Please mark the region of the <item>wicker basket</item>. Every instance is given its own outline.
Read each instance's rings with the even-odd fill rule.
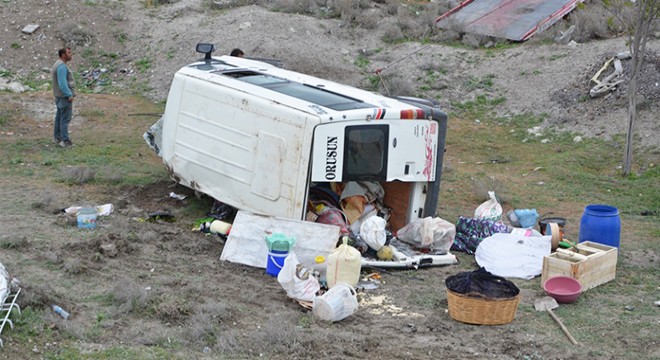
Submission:
[[[514,318],[520,299],[520,294],[512,298],[496,299],[488,298],[479,294],[470,294],[470,296],[457,293],[447,289],[448,310],[451,318],[464,323],[484,325],[499,325],[511,322]]]

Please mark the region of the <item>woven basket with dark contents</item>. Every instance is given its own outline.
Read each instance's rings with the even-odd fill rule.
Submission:
[[[510,298],[504,298],[500,299],[494,298],[488,298],[481,294],[476,293],[464,294],[460,294],[447,289],[448,310],[451,318],[458,321],[470,324],[489,325],[499,325],[511,322],[514,318],[520,299],[520,294]]]

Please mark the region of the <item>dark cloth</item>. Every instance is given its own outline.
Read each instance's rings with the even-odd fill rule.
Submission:
[[[464,272],[448,277],[445,282],[447,289],[459,294],[468,295],[482,295],[487,298],[496,299],[505,299],[514,297],[518,295],[520,291],[518,287],[510,281],[502,277],[493,275],[482,267],[480,269],[470,272]]]

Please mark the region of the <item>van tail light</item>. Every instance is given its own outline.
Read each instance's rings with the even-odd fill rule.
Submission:
[[[426,114],[424,110],[420,109],[407,109],[405,110],[401,110],[400,115],[400,119],[424,119],[426,118]]]

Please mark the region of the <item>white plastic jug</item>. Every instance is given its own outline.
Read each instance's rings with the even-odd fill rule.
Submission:
[[[313,301],[313,314],[323,320],[335,322],[343,319],[353,314],[358,308],[358,303],[356,293],[353,287],[345,283],[340,282],[321,296],[315,297]]]
[[[354,287],[358,284],[361,268],[361,253],[353,247],[347,244],[348,238],[346,235],[343,239],[343,243],[329,254],[327,261],[327,273],[326,275],[328,288],[333,288],[334,285],[340,282],[343,282],[353,287]]]

